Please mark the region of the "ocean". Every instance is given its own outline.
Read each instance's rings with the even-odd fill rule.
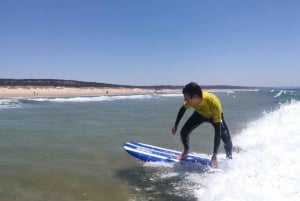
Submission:
[[[178,131],[175,137],[170,133],[179,108],[183,102],[183,96],[179,94],[160,94],[116,96],[82,97],[0,99],[0,200],[7,201],[148,201],[277,201],[297,201],[300,196],[300,156],[300,128],[300,90],[275,90],[222,90],[212,91],[221,99],[226,122],[231,132],[234,146],[233,160],[230,160],[224,169],[203,171],[203,169],[183,167],[179,168],[171,165],[144,163],[126,153],[121,145],[128,141],[137,141],[180,151],[182,147]],[[206,154],[209,158],[212,152],[214,131],[210,124],[203,124],[190,135],[190,152]],[[179,130],[192,111],[188,110],[179,125]],[[223,144],[221,144],[219,157],[224,156]]]

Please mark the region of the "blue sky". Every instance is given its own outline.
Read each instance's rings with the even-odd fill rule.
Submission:
[[[182,85],[194,80],[201,85],[213,85],[218,84],[250,86],[300,86],[300,0],[189,0],[37,0],[0,0],[0,78],[41,78],[64,79],[135,85]]]

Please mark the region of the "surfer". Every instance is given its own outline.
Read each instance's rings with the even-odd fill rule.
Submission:
[[[211,160],[211,166],[216,168],[218,166],[217,159],[217,155],[221,139],[224,143],[224,146],[227,158],[232,159],[232,143],[230,133],[228,128],[224,120],[224,118],[221,103],[217,96],[211,93],[206,92],[202,92],[201,88],[196,82],[191,82],[184,87],[182,91],[184,98],[184,102],[181,108],[179,109],[175,123],[172,129],[172,134],[175,135],[177,130],[178,125],[186,110],[187,109],[192,108],[195,110],[183,126],[181,130],[181,140],[184,147],[184,151],[179,155],[177,159],[181,160],[188,154],[189,150],[189,134],[197,127],[204,122],[212,123],[215,132],[213,154]]]

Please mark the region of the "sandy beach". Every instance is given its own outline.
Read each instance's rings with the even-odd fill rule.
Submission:
[[[153,89],[131,88],[98,88],[94,87],[80,88],[58,87],[41,87],[31,86],[33,87],[25,86],[27,87],[21,86],[15,86],[11,87],[7,86],[8,87],[0,87],[0,98],[8,98],[31,97],[65,97],[88,96],[92,96],[115,95],[126,95],[143,94],[164,93],[168,94],[169,93],[180,93],[181,91],[177,89],[165,89],[157,90]]]

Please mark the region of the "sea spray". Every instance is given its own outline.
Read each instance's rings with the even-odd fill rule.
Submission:
[[[204,187],[195,190],[195,195],[199,200],[206,201],[237,201],[244,200],[255,201],[266,200],[295,201],[299,199],[300,195],[300,178],[298,175],[300,167],[300,131],[299,127],[300,121],[300,102],[292,101],[291,103],[283,104],[275,111],[266,114],[261,118],[249,124],[250,125],[234,138],[235,146],[239,147],[242,151],[234,154],[234,160],[230,163],[230,167],[226,171],[208,175],[203,178],[203,175],[198,176],[199,181]],[[194,174],[190,179],[197,181]]]

